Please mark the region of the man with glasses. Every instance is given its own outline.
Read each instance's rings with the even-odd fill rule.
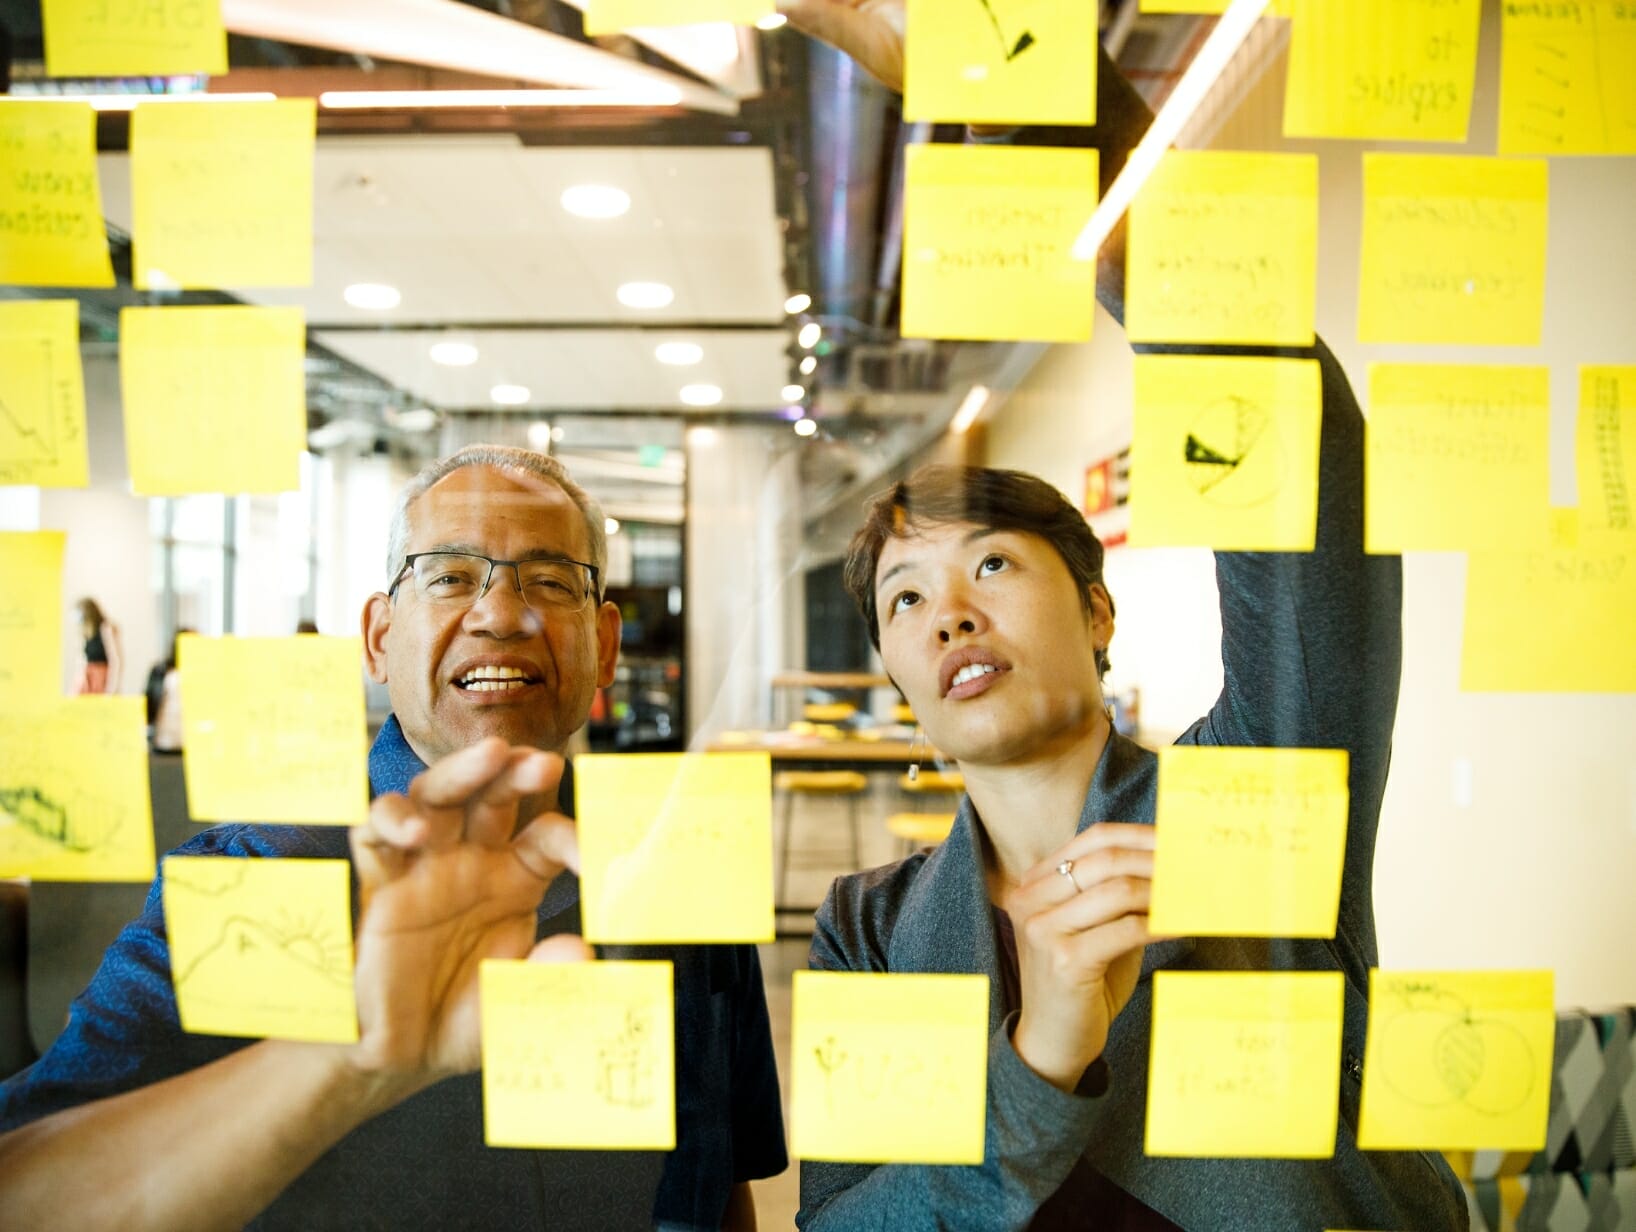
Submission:
[[[240,825],[214,827],[179,849],[181,854],[352,859],[356,885],[356,989],[361,1040],[354,1046],[235,1040],[182,1033],[173,1000],[159,886],[113,946],[60,1038],[41,1061],[0,1088],[0,1227],[267,1227],[754,1228],[748,1182],[786,1167],[779,1092],[757,954],[751,946],[647,947],[618,955],[672,960],[676,1001],[677,1148],[673,1153],[489,1150],[483,1143],[476,971],[485,957],[569,962],[590,957],[580,939],[570,779],[560,751],[585,721],[595,690],[612,682],[619,644],[620,613],[601,596],[606,547],[602,512],[553,459],[523,450],[475,445],[426,469],[404,489],[390,535],[388,589],[369,598],[362,616],[367,673],[389,690],[394,712],[370,751],[371,813],[358,829]]]

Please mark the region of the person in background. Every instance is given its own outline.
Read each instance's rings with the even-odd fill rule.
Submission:
[[[77,602],[83,644],[83,658],[75,691],[78,695],[118,693],[123,667],[121,639],[118,627],[106,617],[96,602],[87,596]]]
[[[182,748],[182,730],[179,672],[177,666],[180,637],[194,632],[190,629],[179,629],[173,641],[169,657],[155,664],[150,670],[145,690],[147,718],[151,748],[156,752],[179,753]]]

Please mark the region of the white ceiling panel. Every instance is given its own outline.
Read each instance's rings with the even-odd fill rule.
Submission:
[[[528,402],[517,411],[608,410],[691,410],[680,401],[679,390],[692,383],[720,386],[724,396],[717,410],[767,411],[780,405],[780,392],[789,379],[788,334],[784,329],[688,331],[650,330],[477,330],[449,331],[316,331],[315,341],[439,409],[491,408],[490,390],[497,384],[522,385],[530,391]],[[446,340],[469,342],[478,349],[479,360],[467,368],[441,365],[429,358],[432,344]],[[705,352],[699,364],[683,367],[660,364],[654,354],[660,342],[693,342]]]
[[[525,148],[509,137],[336,139],[319,142],[315,157],[315,284],[298,290],[227,289],[254,303],[301,305],[313,325],[366,323],[679,322],[775,325],[783,321],[783,255],[770,152],[763,148]],[[631,210],[618,220],[587,220],[568,214],[559,203],[564,188],[587,183],[614,185],[631,195]],[[129,231],[131,220],[128,154],[100,156],[104,210],[114,224]],[[618,303],[616,289],[625,281],[659,281],[674,287],[675,300],[663,310],[631,310]],[[399,307],[372,313],[345,305],[341,292],[353,282],[387,283],[403,294]]]

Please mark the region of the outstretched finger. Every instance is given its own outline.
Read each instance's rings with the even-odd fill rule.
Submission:
[[[529,749],[512,749],[508,764],[467,806],[465,816],[465,838],[483,846],[500,847],[510,842],[517,833],[520,809],[528,798],[554,792],[560,781],[564,763],[560,756]]]
[[[511,851],[528,874],[547,885],[566,869],[578,872],[580,865],[576,826],[573,820],[559,813],[546,813],[531,822],[511,841]]]
[[[456,841],[465,833],[466,807],[511,765],[512,747],[498,737],[490,737],[440,759],[411,781],[408,795],[417,815],[425,821],[438,840]]]

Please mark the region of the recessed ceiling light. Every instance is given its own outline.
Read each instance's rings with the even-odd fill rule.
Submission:
[[[801,385],[791,384],[783,387],[780,397],[786,403],[798,403],[806,396],[806,390]]]
[[[694,343],[673,341],[659,344],[655,351],[655,357],[659,363],[674,366],[691,366],[700,363],[704,354],[702,347]]]
[[[795,422],[793,426],[797,435],[808,438],[817,432],[817,424],[810,418],[803,417]]]
[[[805,312],[812,305],[812,297],[805,293],[798,293],[786,299],[785,310],[787,314],[793,315]]]
[[[491,388],[490,395],[491,399],[495,404],[505,406],[519,406],[528,403],[531,398],[531,391],[526,387],[513,384],[497,384]]]
[[[619,533],[621,526],[620,522],[616,518],[610,517],[605,517],[605,534],[612,535]]]
[[[697,407],[715,406],[723,400],[723,390],[718,386],[707,384],[694,384],[683,387],[679,394],[680,400],[687,405]]]
[[[800,329],[798,336],[798,343],[802,348],[810,350],[815,346],[822,336],[822,328],[818,322],[809,322]]]
[[[429,352],[430,357],[434,362],[447,366],[465,367],[474,364],[479,357],[478,349],[468,342],[443,341],[431,345]]]
[[[804,376],[808,376],[815,372],[818,364],[818,360],[815,356],[809,355],[803,358],[799,366],[800,373]]]
[[[563,440],[565,436],[565,429],[560,426],[556,426],[551,429],[550,438],[553,442],[559,442]]]
[[[437,412],[429,408],[415,408],[397,413],[393,421],[395,427],[406,432],[425,432],[437,427],[439,420]]]
[[[590,219],[610,219],[620,217],[629,211],[632,202],[629,194],[616,187],[604,185],[586,184],[568,187],[561,195],[561,204],[566,211],[579,217]]]
[[[529,426],[527,432],[527,438],[531,446],[538,451],[546,451],[553,439],[553,427],[545,421],[538,421]]]
[[[639,309],[655,309],[667,307],[674,300],[674,291],[669,285],[655,282],[632,282],[621,285],[616,293],[620,303],[627,307]]]
[[[397,307],[401,301],[400,291],[386,284],[365,283],[347,285],[343,292],[344,301],[352,307],[365,310],[387,310]]]
[[[707,426],[696,426],[689,429],[686,435],[687,443],[695,447],[708,447],[714,445],[717,440],[717,433],[715,429]]]
[[[787,24],[788,19],[783,13],[773,13],[759,19],[755,24],[758,29],[765,31],[772,31],[781,28]]]

